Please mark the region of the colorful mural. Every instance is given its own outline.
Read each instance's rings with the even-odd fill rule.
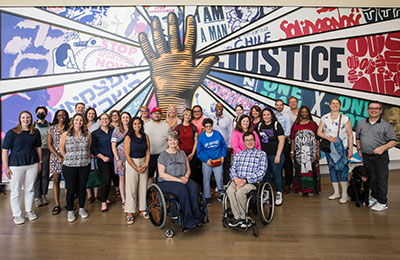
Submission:
[[[168,104],[176,104],[179,114],[185,108],[198,104],[202,106],[206,115],[212,115],[216,102],[222,102],[228,115],[233,117],[234,106],[241,103],[247,112],[254,103],[262,107],[273,106],[276,99],[287,101],[290,96],[298,97],[301,105],[307,105],[316,120],[329,111],[329,101],[335,97],[342,101],[341,111],[349,116],[354,130],[361,119],[367,117],[366,108],[370,100],[380,100],[384,105],[385,110],[384,117],[395,127],[396,133],[400,138],[400,8],[347,8],[212,6],[127,6],[109,7],[92,7],[0,8],[1,34],[1,76],[0,85],[2,138],[7,130],[15,126],[19,112],[25,109],[33,112],[36,106],[45,105],[50,109],[48,121],[57,109],[65,109],[72,114],[75,103],[82,102],[101,113],[116,109],[128,111],[134,116],[141,105],[160,106],[165,112]],[[400,160],[400,144],[390,152],[392,160]],[[359,161],[355,152],[354,161]]]

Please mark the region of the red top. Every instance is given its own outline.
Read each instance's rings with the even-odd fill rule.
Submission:
[[[192,125],[184,126],[182,123],[181,125],[180,124],[181,128],[179,135],[179,141],[180,141],[179,145],[180,149],[184,151],[186,154],[190,154],[192,152],[194,144],[194,139]],[[178,132],[179,125],[177,126],[176,126],[174,130],[177,132]],[[198,133],[198,128],[193,125],[195,128],[195,133]]]

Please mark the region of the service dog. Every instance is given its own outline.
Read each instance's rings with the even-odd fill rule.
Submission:
[[[365,166],[356,166],[352,171],[352,175],[350,180],[350,184],[348,189],[348,193],[351,198],[351,201],[355,201],[356,203],[356,207],[360,207],[360,203],[363,203],[364,207],[369,205],[369,187],[368,172]]]

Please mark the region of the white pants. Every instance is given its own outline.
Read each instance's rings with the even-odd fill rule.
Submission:
[[[14,217],[18,216],[22,216],[21,203],[21,195],[22,187],[24,190],[24,197],[25,211],[28,212],[32,211],[32,207],[34,195],[34,183],[36,178],[38,174],[38,163],[24,166],[11,166],[9,167],[12,172],[12,175],[10,181],[11,192],[10,195],[10,200],[12,211]]]

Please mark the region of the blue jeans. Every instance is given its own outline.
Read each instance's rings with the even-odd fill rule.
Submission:
[[[332,162],[330,163],[328,163],[332,160],[330,155],[329,153],[325,153],[328,164],[329,171],[331,180],[332,183],[343,182],[347,182],[348,180],[348,174],[349,168],[347,163],[342,170],[343,171],[339,171],[335,170],[335,168]],[[347,157],[347,153],[346,151],[346,155]],[[347,149],[346,150],[347,152]]]
[[[218,189],[219,193],[223,191],[223,170],[222,165],[215,167],[208,166],[207,164],[203,162],[202,164],[203,182],[204,190],[204,194],[207,199],[212,197],[211,196],[210,185],[210,180],[212,172],[214,172],[214,175],[215,179]]]
[[[276,155],[267,155],[268,166],[267,169],[266,174],[264,178],[270,183],[271,181],[271,174],[273,175],[277,193],[278,192],[282,192],[282,177],[281,172],[285,159],[283,153],[282,153],[280,157],[280,162],[279,164],[275,164],[274,162]]]

